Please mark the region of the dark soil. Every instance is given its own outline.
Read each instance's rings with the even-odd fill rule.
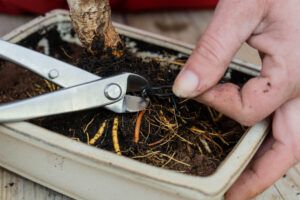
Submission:
[[[189,174],[204,176],[211,175],[237,143],[246,130],[242,126],[212,109],[191,100],[179,99],[172,94],[170,87],[166,87],[159,91],[167,95],[163,96],[155,92],[147,92],[151,102],[142,119],[139,142],[135,144],[133,140],[138,113],[118,114],[101,108],[31,120],[31,122],[74,139],[109,151],[116,152],[112,140],[112,132],[113,120],[116,116],[119,120],[118,133],[119,143],[122,155],[156,166]],[[138,52],[148,51],[166,57],[177,57],[176,62],[167,61],[163,59],[147,58],[141,58],[132,53],[132,47],[125,49],[126,53],[121,58],[114,58],[101,53],[90,55],[77,45],[62,41],[55,28],[34,34],[19,43],[23,45],[41,52],[45,50],[37,45],[42,38],[48,39],[50,48],[50,55],[77,66],[103,77],[124,72],[131,72],[139,74],[148,79],[153,87],[170,86],[179,72],[180,63],[184,63],[187,57],[177,52],[124,37],[127,45],[134,43]],[[8,62],[2,62],[0,68],[0,102],[10,102],[14,100],[26,98],[55,90],[59,88],[34,74]],[[250,77],[235,71],[230,71],[231,81],[240,84]],[[91,141],[104,122],[107,123],[102,136],[92,145]]]

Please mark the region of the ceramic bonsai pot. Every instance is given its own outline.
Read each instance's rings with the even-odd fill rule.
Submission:
[[[269,120],[265,120],[249,128],[232,151],[212,175],[205,177],[193,176],[155,167],[124,157],[75,141],[56,133],[28,122],[9,123],[0,125],[0,165],[31,180],[76,199],[150,199],[221,199],[226,191],[240,174],[252,158],[267,134],[269,127]],[[67,11],[56,10],[34,20],[22,26],[8,34],[3,39],[16,43],[34,33],[51,26],[56,25],[66,41],[79,44],[79,40],[70,36],[71,22]],[[170,49],[187,55],[191,53],[193,46],[140,30],[118,24],[114,24],[120,34],[138,40],[151,44]],[[254,76],[259,74],[258,67],[238,60],[233,60],[229,68]]]

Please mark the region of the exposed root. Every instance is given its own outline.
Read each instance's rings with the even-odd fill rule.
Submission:
[[[71,59],[73,59],[73,57],[67,53],[65,49],[61,47],[61,49],[65,55],[66,56]]]
[[[207,107],[208,110],[212,119],[214,122],[218,122],[223,116],[223,114],[215,111],[215,110],[209,107]]]
[[[50,82],[47,80],[45,80],[45,82],[50,92],[51,91],[52,92],[58,90],[59,88],[59,87],[51,82]]]
[[[165,154],[160,154],[160,155],[168,158],[180,164],[184,165],[188,167],[192,166],[191,165],[179,160],[175,159],[174,156],[172,156]]]
[[[115,151],[118,155],[122,155],[119,143],[118,136],[118,132],[119,120],[117,116],[116,116],[113,121],[112,133],[112,137],[114,149]]]
[[[163,63],[173,64],[181,66],[184,66],[185,62],[183,61],[175,61],[164,59],[156,58],[155,60],[159,62],[165,62]]]
[[[144,155],[135,156],[131,157],[134,159],[138,159],[150,157],[156,154],[160,153],[160,151],[150,151],[152,152],[148,152],[148,153]]]
[[[90,145],[93,145],[100,139],[104,132],[107,124],[107,123],[106,119],[101,125],[99,128],[99,129],[95,135],[94,136],[89,142]]]
[[[160,110],[159,113],[159,119],[156,121],[159,121],[163,127],[164,127],[173,132],[175,132],[175,128],[176,129],[178,128],[178,124],[174,123],[171,123],[164,114],[162,110]]]
[[[135,130],[134,135],[134,143],[138,143],[140,135],[140,131],[142,119],[145,113],[145,110],[144,110],[140,112],[139,112],[136,122]]]

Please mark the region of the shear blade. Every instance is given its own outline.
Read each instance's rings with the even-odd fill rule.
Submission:
[[[147,97],[146,99],[144,98],[139,97],[135,96],[127,95],[124,98],[124,103],[126,106],[126,112],[137,112],[146,109],[148,106],[150,101]]]

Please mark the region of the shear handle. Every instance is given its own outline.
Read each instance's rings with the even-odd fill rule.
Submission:
[[[131,108],[140,109],[144,109],[148,105],[148,101],[140,97],[135,97],[131,98],[126,96],[127,86],[134,84],[138,80],[142,82],[143,78],[137,75],[128,73],[124,73],[124,74],[102,79],[68,88],[31,98],[26,100],[22,100],[14,103],[10,103],[0,106],[0,122],[6,122],[26,120],[41,117],[77,111],[110,105],[116,106],[115,110],[120,113],[130,111],[137,111]],[[132,77],[134,81],[132,82]]]
[[[62,87],[69,87],[100,79],[101,77],[98,76],[74,66],[66,63],[59,60],[43,54],[21,46],[19,45],[0,40],[0,58],[11,62],[19,65],[31,71],[52,82]]]

